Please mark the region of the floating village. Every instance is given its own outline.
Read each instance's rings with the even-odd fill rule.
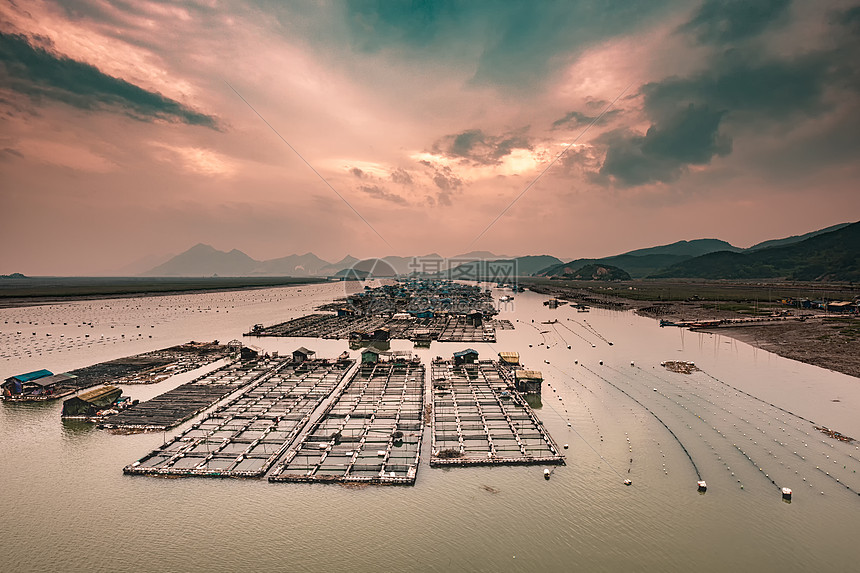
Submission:
[[[498,333],[516,327],[510,320],[499,319],[500,311],[521,289],[497,284],[503,294],[494,299],[494,289],[451,281],[413,278],[389,281],[314,307],[309,312],[281,323],[251,325],[240,340],[186,343],[58,373],[43,369],[7,377],[2,384],[2,400],[9,403],[63,401],[61,418],[116,434],[163,433],[163,443],[121,468],[125,474],[138,476],[257,479],[270,482],[337,483],[348,485],[414,485],[422,465],[438,468],[536,464],[549,481],[556,465],[564,465],[569,444],[558,445],[541,418],[541,413],[557,416],[601,459],[626,487],[632,485],[633,456],[625,473],[613,466],[574,428],[566,405],[550,406],[546,400],[563,400],[559,387],[522,359],[518,348],[495,348]],[[655,398],[705,419],[681,398],[725,410],[712,399],[744,399],[746,410],[767,411],[804,440],[814,431],[833,442],[854,445],[855,439],[735,388],[684,359],[658,362],[664,373],[699,380],[694,384],[665,379],[630,362],[627,373],[600,359],[589,366],[572,357],[568,364],[626,397],[663,428],[688,460],[699,494],[709,490],[702,471],[662,408],[629,384],[648,375]],[[556,319],[516,321],[518,328],[541,337],[540,346],[561,348],[613,348],[613,343],[586,318],[590,308],[580,301],[550,298],[541,302]],[[790,502],[794,491],[764,471],[753,444],[732,446],[776,488],[784,501]],[[185,376],[168,390],[143,401],[124,396],[122,386],[154,384]],[[288,352],[264,351],[257,345],[269,337],[302,339],[299,346]],[[343,341],[343,346],[330,355],[318,356],[307,340],[323,341],[331,353],[332,341]],[[546,366],[590,392],[576,377],[544,359]],[[427,353],[433,342],[448,343],[446,356]],[[823,472],[840,486],[860,495],[849,483]],[[413,350],[392,350],[392,340],[399,349],[411,342]],[[713,431],[726,440],[726,435],[714,425]],[[626,437],[631,457],[634,443]]]
[[[112,433],[167,432],[198,416],[194,423],[122,470],[130,475],[259,478],[274,482],[305,482],[414,485],[420,464],[423,442],[430,440],[430,467],[512,464],[562,465],[566,459],[530,404],[540,401],[542,374],[525,368],[515,350],[484,358],[467,343],[496,341],[496,330],[514,329],[510,321],[495,319],[498,312],[491,290],[456,282],[409,279],[366,289],[320,307],[316,312],[278,324],[253,326],[243,337],[294,337],[344,340],[359,355],[353,359],[348,350],[335,357],[318,357],[314,351],[301,346],[288,355],[261,352],[236,339],[227,344],[194,342],[114,360],[63,373],[40,370],[10,377],[2,383],[3,400],[11,402],[63,400],[62,418],[89,422]],[[145,402],[123,397],[119,384],[152,384],[221,360],[226,363]],[[463,343],[463,350],[433,359],[429,369],[411,351],[390,351],[390,340],[411,340],[417,348],[428,348],[433,341]]]

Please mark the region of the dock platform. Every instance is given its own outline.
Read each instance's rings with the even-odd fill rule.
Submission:
[[[303,362],[276,362],[270,365],[270,369],[246,390],[165,444],[123,469],[125,473],[168,476],[234,477],[262,477],[283,454],[305,427],[313,413],[340,383],[355,361],[310,360]]]
[[[436,360],[432,364],[433,402],[431,467],[452,466],[522,464],[564,464],[564,457],[536,414],[508,377],[510,373],[493,361],[482,361],[470,364],[455,365],[452,361]]]
[[[412,485],[415,481],[418,467],[424,423],[424,367],[419,362],[408,360],[395,360],[388,362],[361,365],[302,441],[288,453],[285,459],[268,479],[274,482],[331,482],[397,485]]]

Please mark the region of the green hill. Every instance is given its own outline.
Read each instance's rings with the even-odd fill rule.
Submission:
[[[781,239],[776,239],[765,241],[749,247],[746,251],[750,251],[779,246],[784,246],[805,240],[805,239],[841,229],[850,225],[850,223],[842,223],[801,235],[792,236]]]
[[[621,268],[633,278],[643,278],[676,263],[686,260],[691,257],[681,255],[661,254],[653,254],[638,256],[625,254],[597,259],[579,259],[566,263],[559,264],[543,269],[536,274],[540,276],[562,276],[571,274],[583,266],[592,264],[609,265]]]
[[[625,255],[635,256],[656,255],[670,255],[688,257],[694,257],[718,251],[730,251],[739,252],[743,249],[734,246],[727,242],[717,239],[697,239],[689,241],[678,241],[671,244],[640,249],[634,250],[622,254]]]
[[[690,241],[680,241],[670,244],[634,250],[623,254],[595,259],[578,259],[568,262],[546,267],[533,274],[546,277],[570,275],[583,266],[587,265],[596,264],[604,266],[608,265],[621,268],[633,278],[643,278],[675,264],[694,257],[716,251],[738,251],[742,250],[727,242],[716,239],[699,239]]]
[[[757,249],[743,253],[723,252],[710,253],[675,264],[660,272],[653,274],[649,278],[755,279],[760,278],[785,278],[790,280],[813,281],[860,281],[860,221],[834,231],[817,235],[788,245]]]
[[[561,278],[576,280],[595,280],[602,281],[625,280],[630,280],[632,276],[624,270],[616,266],[601,264],[587,264],[572,272],[561,275]]]

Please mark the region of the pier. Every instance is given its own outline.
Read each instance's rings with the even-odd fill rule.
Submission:
[[[274,482],[333,482],[396,485],[411,485],[415,482],[419,461],[424,422],[424,368],[418,361],[394,359],[388,362],[364,364],[357,370],[304,438],[287,456],[284,461],[268,479]]]
[[[432,364],[433,402],[431,467],[452,466],[514,464],[564,464],[564,457],[555,443],[521,393],[517,391],[508,371],[492,361],[482,361],[457,365],[453,362],[436,359]]]
[[[267,370],[258,370],[263,374],[244,391],[165,444],[123,469],[125,473],[170,476],[230,477],[262,477],[282,455],[305,427],[313,413],[340,383],[354,361],[311,360],[300,362],[289,362],[283,359],[269,362]]]

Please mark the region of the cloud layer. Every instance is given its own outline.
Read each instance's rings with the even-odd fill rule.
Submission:
[[[514,2],[390,2],[382,0],[324,3],[241,0],[236,3],[78,0],[0,4],[0,265],[0,272],[59,274],[108,271],[145,256],[177,252],[202,241],[223,250],[240,249],[260,259],[307,251],[329,258],[464,252],[480,231],[491,225],[474,248],[514,254],[546,253],[564,257],[609,255],[642,246],[710,236],[744,245],[827,226],[860,211],[856,185],[860,172],[860,4],[844,0],[810,3],[789,0]],[[13,239],[38,222],[44,232],[24,246]],[[362,216],[358,217],[328,186],[335,188]],[[814,196],[816,210],[797,209]]]

